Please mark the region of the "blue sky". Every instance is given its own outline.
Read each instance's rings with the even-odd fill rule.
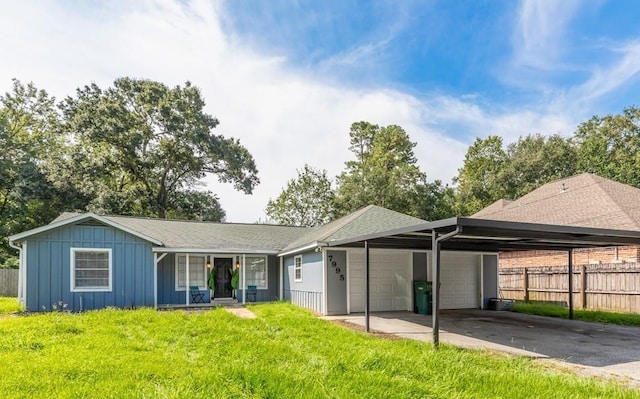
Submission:
[[[60,98],[73,94],[76,87],[93,82],[105,87],[121,76],[155,79],[174,86],[189,80],[200,87],[207,102],[207,111],[221,120],[217,133],[239,138],[255,157],[262,182],[251,197],[240,193],[210,177],[205,186],[219,194],[230,221],[252,222],[264,218],[264,207],[306,162],[336,176],[350,157],[347,149],[349,124],[362,119],[383,125],[400,124],[418,144],[415,151],[421,167],[430,178],[450,182],[461,165],[467,148],[475,138],[498,133],[508,142],[530,133],[570,135],[579,123],[593,116],[619,112],[625,107],[638,104],[640,57],[640,4],[635,1],[345,1],[249,1],[163,0],[91,2],[43,0],[5,3],[0,14],[0,91],[8,91],[13,77],[32,82]]]

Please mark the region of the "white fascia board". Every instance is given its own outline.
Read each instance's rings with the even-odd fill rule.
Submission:
[[[269,250],[251,250],[237,249],[215,248],[177,248],[157,247],[153,247],[151,252],[158,253],[192,253],[215,254],[217,253],[222,254],[248,254],[271,255],[277,255],[279,251]]]
[[[79,223],[88,219],[93,219],[99,222],[126,232],[137,237],[156,245],[163,245],[163,243],[153,238],[127,227],[123,226],[104,217],[91,213],[85,213],[53,223],[33,229],[14,235],[9,237],[10,242],[16,242],[37,234],[38,234],[68,225]]]
[[[276,255],[280,257],[307,251],[312,249],[326,247],[328,243],[324,242],[320,242],[316,241],[316,242],[297,248],[285,252],[281,252]]]

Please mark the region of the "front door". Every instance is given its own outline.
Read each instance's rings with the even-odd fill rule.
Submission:
[[[231,278],[233,267],[233,258],[214,258],[214,266],[216,269],[216,284],[214,298],[230,298],[232,295]]]

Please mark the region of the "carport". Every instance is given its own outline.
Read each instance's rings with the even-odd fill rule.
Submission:
[[[567,252],[569,271],[569,291],[568,298],[570,317],[573,318],[572,262],[571,251],[576,248],[583,248],[640,244],[640,231],[615,230],[573,226],[525,223],[458,217],[454,217],[400,229],[365,235],[347,240],[338,240],[325,243],[329,247],[363,247],[365,252],[364,286],[365,290],[365,331],[370,332],[370,248],[430,250],[432,258],[433,306],[432,326],[433,330],[433,342],[436,347],[439,343],[441,251],[500,252],[523,250],[554,250]]]

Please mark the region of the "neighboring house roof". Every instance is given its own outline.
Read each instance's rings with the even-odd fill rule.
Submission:
[[[471,217],[480,218],[484,218],[484,215],[489,215],[497,212],[501,210],[509,204],[513,202],[512,200],[503,199],[499,199],[490,205],[484,208],[478,212]]]
[[[426,223],[426,221],[421,219],[410,216],[374,205],[370,205],[331,222],[325,225],[311,229],[304,235],[293,241],[282,250],[280,255],[289,254],[316,247],[321,246],[332,241],[347,241],[351,238],[359,237],[364,235],[377,233]]]
[[[640,189],[589,173],[584,173],[575,176],[548,183],[534,190],[528,194],[514,201],[509,202],[502,200],[492,204],[470,217],[476,218],[520,222],[578,226],[640,231]]]

